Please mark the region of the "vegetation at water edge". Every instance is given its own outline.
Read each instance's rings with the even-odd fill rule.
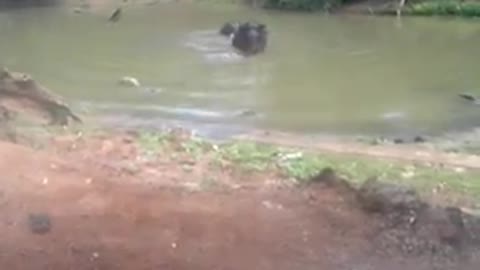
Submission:
[[[265,0],[264,7],[266,8],[270,8],[288,10],[306,11],[323,10],[329,10],[336,7],[340,6],[345,0]]]
[[[471,198],[477,200],[480,196],[480,185],[477,180],[480,175],[478,171],[470,171],[458,168],[451,168],[439,166],[409,165],[396,162],[357,157],[350,157],[325,153],[310,153],[297,149],[269,144],[262,144],[249,141],[232,141],[223,144],[217,145],[195,137],[181,139],[171,134],[142,132],[138,138],[139,146],[149,155],[155,155],[159,154],[172,156],[176,156],[185,153],[195,160],[203,160],[210,159],[211,164],[223,165],[228,164],[236,168],[251,171],[273,171],[289,178],[299,183],[306,183],[315,175],[328,166],[338,172],[348,180],[358,184],[370,177],[375,176],[384,181],[400,182],[413,187],[425,194],[431,194],[439,189],[452,195],[456,194],[460,197]]]
[[[409,6],[406,11],[407,14],[416,15],[430,16],[439,15],[454,16],[471,17],[475,17],[480,16],[480,1],[469,1],[447,0],[427,0],[413,3]]]

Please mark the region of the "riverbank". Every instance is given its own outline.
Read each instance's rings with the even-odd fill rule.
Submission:
[[[52,136],[44,136],[36,148],[0,141],[0,167],[3,176],[0,185],[0,206],[5,222],[0,223],[0,230],[5,237],[0,245],[2,265],[14,269],[38,269],[39,265],[54,269],[75,267],[84,269],[91,268],[122,269],[167,267],[171,269],[253,268],[258,269],[345,269],[353,265],[357,267],[392,268],[408,265],[409,269],[476,269],[480,223],[477,219],[480,187],[476,184],[480,171],[437,164],[424,165],[333,154],[327,151],[307,152],[295,147],[238,140],[217,144],[203,140],[182,129],[154,132],[87,129],[52,131]],[[433,205],[460,206],[462,218],[452,216],[440,208],[404,214],[396,210],[383,214],[364,208],[365,200],[353,194],[369,187],[364,180],[376,176],[384,183],[412,186],[420,191],[421,197]],[[399,187],[397,191],[387,188],[384,192],[392,192],[392,203],[412,207],[412,194]]]
[[[480,2],[476,1],[441,0],[434,0],[414,1],[411,3],[407,1],[403,7],[399,9],[400,1],[389,1],[381,0],[379,1],[357,1],[353,3],[344,5],[338,9],[338,12],[343,13],[351,13],[377,15],[397,15],[399,14],[407,16],[446,16],[469,17],[476,17],[480,16]]]
[[[447,16],[470,17],[480,17],[480,2],[475,0],[466,1],[456,0],[426,0],[414,1],[376,0],[345,1],[339,0],[317,0],[313,1],[297,0],[284,1],[272,0],[236,0],[228,1],[220,0],[221,4],[247,5],[252,7],[278,10],[299,11],[315,11],[319,10],[340,14],[350,13],[368,15],[394,15],[417,16]],[[23,3],[19,4],[15,2],[9,4],[8,1],[1,2],[3,7],[14,7],[26,5],[33,5],[44,6],[65,3],[75,8],[76,12],[85,12],[89,10],[93,12],[104,12],[118,6],[117,1],[103,0],[84,0],[80,1],[62,0],[47,0],[42,2],[28,3]],[[172,2],[207,2],[215,4],[212,0],[132,0],[124,1],[121,5],[153,5]]]
[[[440,203],[447,203],[480,208],[480,187],[477,183],[480,176],[480,157],[474,154],[445,152],[427,145],[411,144],[382,144],[374,145],[352,140],[329,138],[321,139],[271,131],[259,131],[236,136],[219,142],[196,136],[194,132],[179,128],[154,131],[138,130],[128,131],[95,127],[86,128],[78,127],[75,131],[38,128],[23,129],[23,135],[17,132],[17,144],[44,150],[58,152],[58,141],[63,148],[61,152],[67,152],[72,155],[72,160],[81,159],[88,156],[92,164],[109,164],[124,166],[134,171],[145,173],[143,164],[156,167],[148,162],[150,158],[163,160],[168,163],[180,162],[173,166],[186,172],[199,171],[202,175],[197,183],[190,183],[198,188],[204,185],[204,180],[215,186],[234,186],[239,183],[225,183],[216,175],[224,170],[245,173],[274,175],[280,177],[279,181],[289,185],[308,183],[309,179],[326,167],[332,168],[354,184],[359,184],[372,177],[377,177],[383,181],[399,183],[416,188],[423,195]],[[139,177],[145,179],[153,175]],[[154,175],[161,172],[155,170]]]

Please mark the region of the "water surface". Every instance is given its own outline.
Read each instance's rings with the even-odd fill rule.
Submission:
[[[217,133],[252,128],[270,128],[309,133],[366,134],[440,133],[453,129],[466,128],[480,124],[480,107],[470,106],[456,97],[459,92],[480,93],[479,60],[480,26],[476,20],[425,18],[405,18],[401,21],[388,17],[340,16],[270,12],[239,7],[171,3],[127,8],[122,19],[116,24],[106,23],[107,12],[76,14],[69,8],[37,8],[0,11],[0,63],[12,69],[29,73],[56,92],[66,97],[76,108],[88,110],[117,125],[126,126],[148,125],[160,126],[170,121],[185,123]],[[255,20],[265,22],[270,32],[268,48],[264,54],[250,58],[242,58],[229,45],[228,40],[216,34],[219,27],[227,20]],[[137,89],[118,86],[117,81],[124,76],[132,76],[139,79],[144,87]],[[253,108],[258,114],[254,116],[238,116],[239,111]]]

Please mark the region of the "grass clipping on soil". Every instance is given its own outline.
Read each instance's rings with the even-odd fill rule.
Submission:
[[[247,141],[232,141],[218,145],[196,137],[189,135],[172,132],[162,133],[153,133],[143,132],[138,135],[137,139],[141,150],[146,157],[153,157],[157,155],[167,155],[174,159],[181,157],[189,159],[193,163],[201,161],[206,162],[215,169],[219,168],[242,171],[244,173],[272,173],[293,183],[302,184],[308,183],[310,179],[325,168],[330,167],[353,184],[359,184],[371,177],[375,177],[382,181],[393,182],[413,187],[423,195],[431,196],[436,195],[447,195],[449,204],[461,199],[462,203],[480,200],[480,183],[478,183],[480,172],[467,170],[463,168],[450,168],[442,166],[407,164],[383,160],[335,155],[330,153],[307,153],[296,149]]]

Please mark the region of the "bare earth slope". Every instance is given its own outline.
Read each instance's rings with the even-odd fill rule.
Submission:
[[[0,265],[5,269],[206,269],[257,269],[261,270],[304,269],[423,269],[479,269],[478,250],[467,248],[444,247],[428,249],[421,245],[416,235],[385,228],[384,220],[360,209],[356,200],[342,189],[315,184],[304,187],[270,184],[281,181],[276,175],[260,174],[242,175],[230,170],[211,170],[199,161],[192,170],[185,170],[181,165],[181,157],[176,160],[161,160],[154,164],[146,162],[134,168],[124,165],[138,157],[138,149],[130,138],[120,136],[116,138],[92,138],[86,139],[64,138],[56,140],[48,150],[36,150],[8,143],[0,143],[0,210],[2,214],[0,221]],[[210,176],[221,178],[222,182],[248,181],[248,187],[224,188],[187,189],[184,184],[198,182],[206,170]],[[39,233],[42,221],[29,219],[30,214],[48,215],[49,226],[44,224],[45,231]],[[410,249],[404,249],[403,242],[413,241]]]

